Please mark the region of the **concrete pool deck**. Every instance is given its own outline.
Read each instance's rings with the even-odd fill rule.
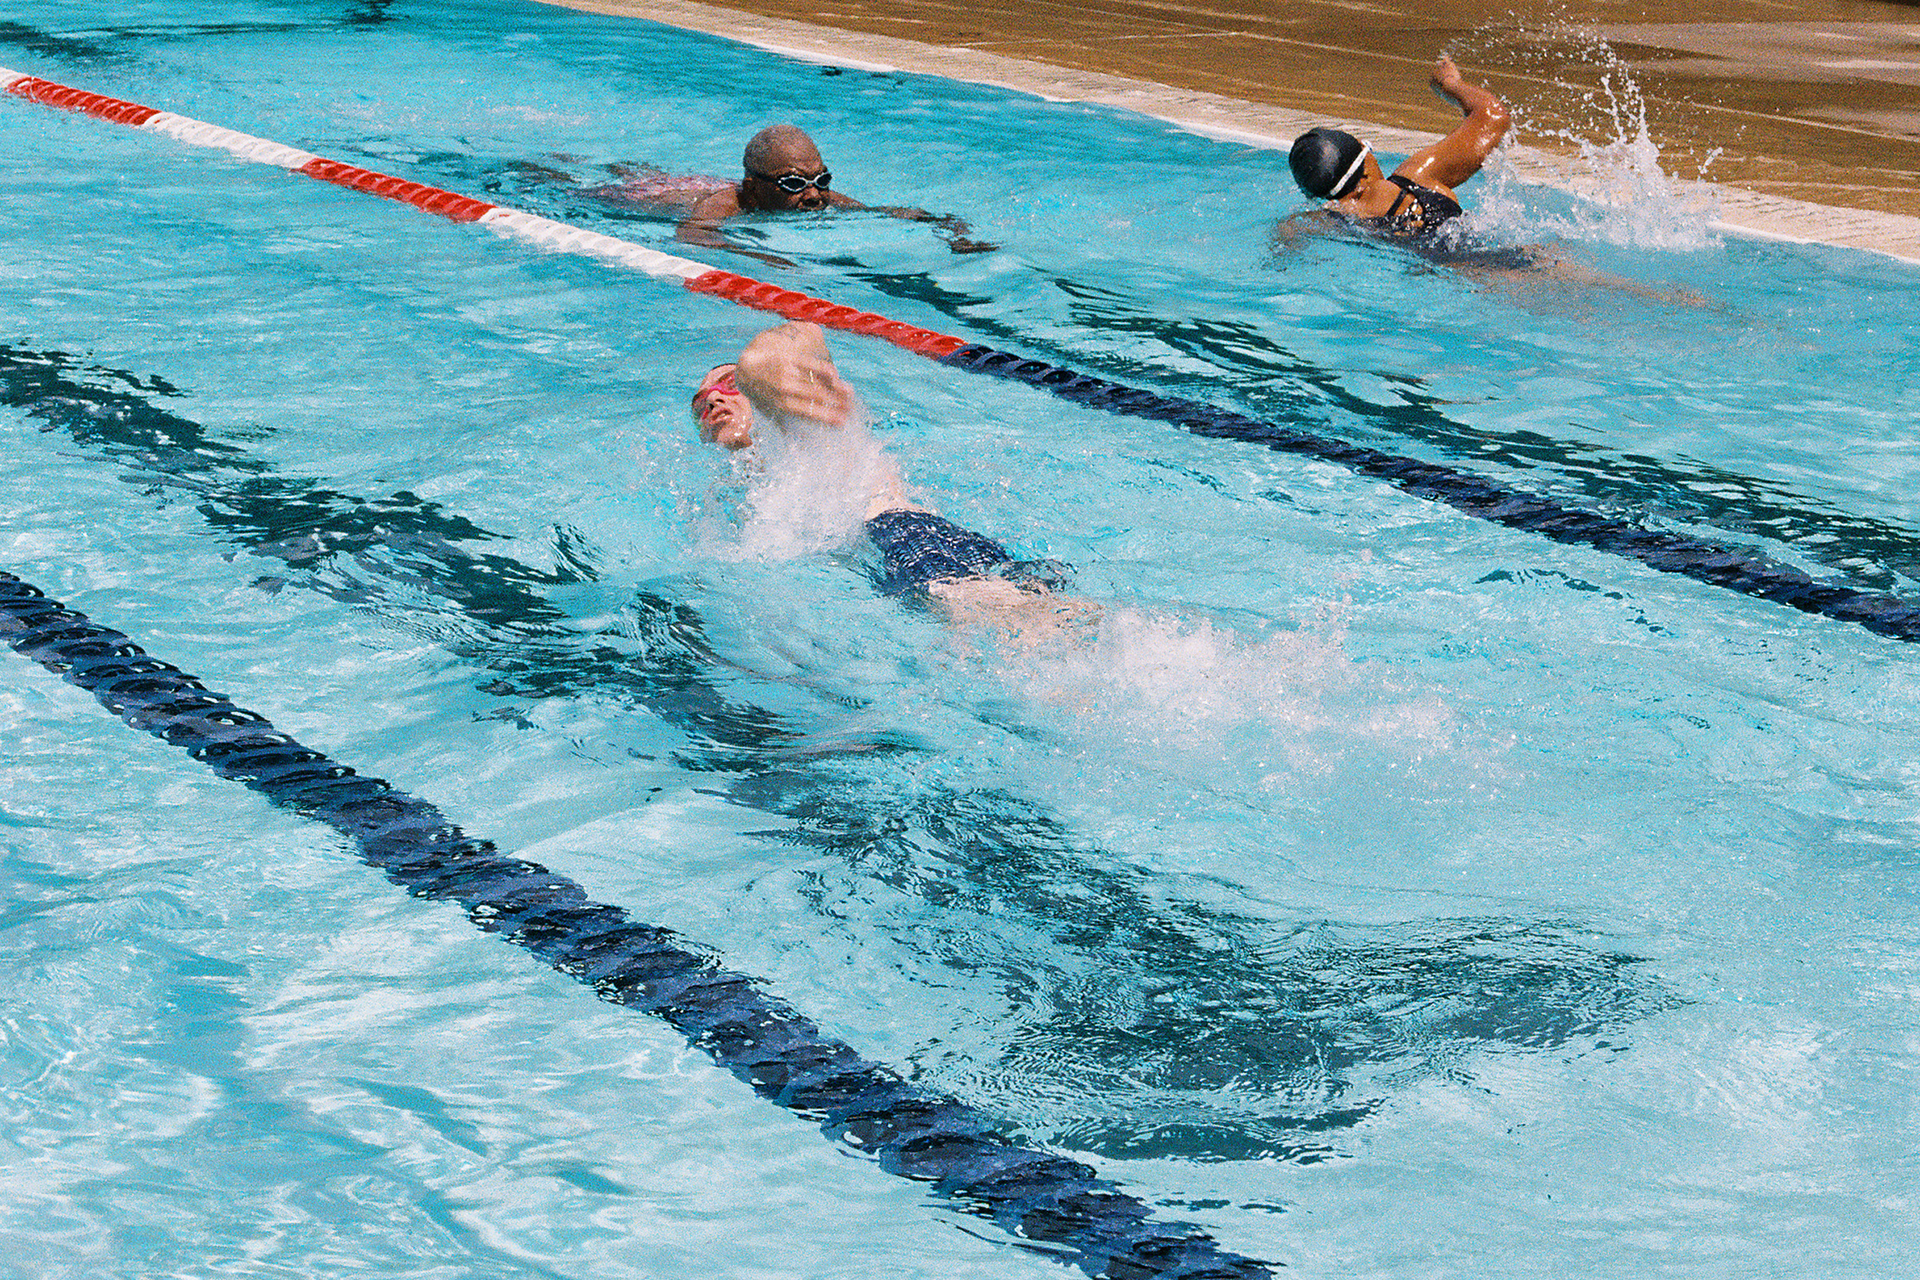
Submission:
[[[1426,71],[1438,50],[1450,49],[1470,78],[1487,83],[1515,104],[1522,120],[1514,161],[1525,178],[1580,187],[1588,178],[1561,137],[1612,138],[1617,128],[1605,115],[1608,89],[1631,83],[1644,101],[1648,129],[1667,173],[1706,175],[1727,230],[1870,249],[1920,263],[1920,0],[1720,0],[1587,3],[1535,25],[1510,16],[1489,24],[1484,7],[1457,0],[1431,0],[1408,18],[1400,7],[1350,0],[1207,0],[1204,5],[1176,0],[833,0],[732,0],[724,7],[684,0],[552,0],[592,12],[639,18],[723,36],[817,61],[991,83],[1059,99],[1094,101],[1141,112],[1218,136],[1282,145],[1311,123],[1345,123],[1395,153],[1415,149],[1451,126],[1458,114],[1425,91]]]

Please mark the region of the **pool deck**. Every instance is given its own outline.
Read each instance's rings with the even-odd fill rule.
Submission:
[[[1607,86],[1632,82],[1644,100],[1648,129],[1668,173],[1705,174],[1719,202],[1718,224],[1734,232],[1863,248],[1920,263],[1920,0],[1718,0],[1585,3],[1534,23],[1508,15],[1489,23],[1484,5],[1435,0],[1416,9],[1358,0],[1209,0],[1205,6],[1166,0],[831,0],[737,0],[727,7],[677,0],[551,0],[592,12],[635,17],[728,37],[818,62],[930,74],[1136,110],[1216,136],[1281,147],[1311,123],[1343,123],[1396,153],[1415,149],[1451,126],[1458,114],[1424,90],[1427,70],[1438,51],[1451,50],[1465,72],[1515,102],[1521,119],[1514,160],[1524,177],[1578,188],[1592,179],[1557,135],[1612,137],[1603,115]],[[1609,66],[1593,38],[1601,37],[1618,60]]]

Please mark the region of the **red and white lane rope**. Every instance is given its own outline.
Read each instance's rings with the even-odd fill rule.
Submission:
[[[687,288],[782,316],[878,337],[948,365],[1029,383],[1071,402],[1118,414],[1164,422],[1203,437],[1242,440],[1280,452],[1332,462],[1481,519],[1567,543],[1587,545],[1668,572],[1863,626],[1882,635],[1920,644],[1920,605],[1840,584],[1818,582],[1799,568],[1769,560],[1745,548],[1648,528],[1630,520],[1573,507],[1471,472],[1347,443],[1300,427],[1260,422],[1233,411],[1115,383],[836,304],[593,232],[348,165],[197,121],[0,69],[0,91],[149,130],[398,201],[459,222],[473,222],[548,249],[581,253],[628,265],[656,277],[680,279]]]
[[[475,223],[493,232],[552,251],[582,254],[634,269],[656,278],[680,280],[686,288],[785,317],[884,339],[913,352],[938,360],[967,344],[964,339],[931,331],[647,248],[611,236],[344,163],[180,115],[86,91],[0,67],[0,90],[27,100],[82,113],[191,144],[224,151],[243,160],[270,165],[336,185],[403,203],[459,223]]]

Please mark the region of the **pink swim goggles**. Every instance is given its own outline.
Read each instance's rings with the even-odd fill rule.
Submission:
[[[691,401],[691,408],[696,419],[703,419],[715,395],[738,395],[742,394],[735,378],[735,371],[730,370],[714,383],[696,392]]]

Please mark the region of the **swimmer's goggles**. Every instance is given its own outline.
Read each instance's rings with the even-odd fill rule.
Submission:
[[[1363,142],[1360,151],[1332,189],[1328,198],[1337,200],[1343,198],[1352,191],[1358,180],[1366,160],[1372,153],[1371,144]]]
[[[757,173],[752,176],[762,181],[771,183],[783,192],[796,195],[812,187],[824,192],[828,189],[832,178],[831,172],[825,169],[811,177],[803,177],[797,174],[785,174],[778,177]]]
[[[712,384],[696,392],[691,401],[692,412],[696,420],[702,419],[714,395],[741,395],[742,393],[735,379],[735,371],[730,371]]]

